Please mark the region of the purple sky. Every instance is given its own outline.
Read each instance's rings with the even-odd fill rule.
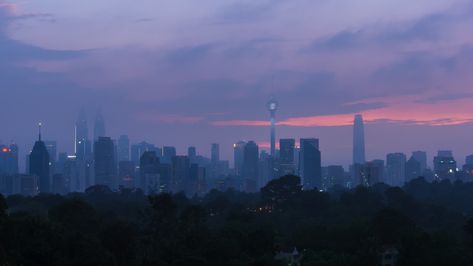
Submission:
[[[324,164],[348,164],[351,160],[351,121],[354,113],[362,113],[368,122],[366,127],[367,159],[384,158],[387,152],[410,152],[414,150],[427,150],[430,156],[439,149],[452,149],[461,164],[465,155],[473,152],[473,33],[473,0],[419,0],[402,3],[394,0],[242,0],[238,1],[200,0],[159,1],[155,0],[87,0],[75,1],[53,0],[0,1],[0,139],[5,143],[18,142],[24,153],[32,146],[38,120],[44,123],[44,138],[58,140],[60,151],[72,152],[73,124],[81,108],[87,108],[90,130],[97,109],[101,109],[107,123],[107,133],[114,138],[124,133],[129,134],[133,142],[144,140],[158,144],[175,145],[180,153],[184,153],[188,145],[196,145],[200,154],[209,155],[211,142],[221,143],[222,157],[231,159],[232,143],[241,139],[267,143],[269,138],[265,103],[273,95],[280,101],[278,137],[320,137]]]

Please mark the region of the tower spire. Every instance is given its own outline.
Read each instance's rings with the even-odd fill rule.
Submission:
[[[40,122],[38,123],[39,135],[39,141],[41,141],[41,133],[42,123]]]

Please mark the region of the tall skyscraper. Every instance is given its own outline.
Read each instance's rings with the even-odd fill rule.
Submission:
[[[276,155],[276,149],[275,145],[276,139],[276,128],[275,130],[276,124],[276,120],[275,116],[278,106],[278,102],[273,98],[268,102],[267,106],[270,113],[270,154],[274,159]]]
[[[299,172],[302,178],[304,189],[313,189],[315,188],[322,189],[322,180],[321,157],[321,153],[319,149],[319,140],[314,138],[308,138],[306,139],[300,139],[300,158],[299,162],[300,166],[299,168]]]
[[[158,193],[160,185],[160,178],[159,173],[160,161],[156,154],[156,152],[152,151],[147,151],[143,153],[140,159],[140,184],[139,186],[146,194],[151,193]]]
[[[87,156],[91,153],[91,144],[88,137],[88,128],[86,116],[84,110],[81,110],[81,111],[75,124],[75,143],[74,150],[75,154],[79,160],[85,160]]]
[[[386,180],[389,185],[396,186],[403,186],[406,180],[405,176],[406,172],[406,155],[402,153],[389,153],[391,154],[387,154],[386,166],[387,170],[387,180]]]
[[[185,190],[189,181],[190,168],[190,164],[189,159],[187,156],[173,156],[172,159],[172,189],[174,192],[178,192],[183,191]]]
[[[427,153],[424,151],[416,151],[412,153],[412,157],[418,162],[420,163],[420,174],[422,174],[426,171],[427,167]]]
[[[119,165],[118,169],[119,169],[118,173],[119,181],[120,186],[122,186],[126,188],[134,188],[135,178],[135,164],[131,161],[119,161]]]
[[[39,191],[42,193],[46,193],[50,192],[50,161],[49,154],[45,145],[41,138],[41,122],[39,125],[39,134],[38,141],[35,142],[33,149],[29,157],[29,170],[30,174],[38,177],[39,182]]]
[[[118,140],[117,150],[118,156],[118,161],[129,161],[130,159],[130,143],[129,139],[127,135],[121,135]]]
[[[259,147],[254,141],[250,141],[245,144],[244,151],[242,174],[244,179],[245,185],[245,190],[248,192],[256,192],[258,188],[259,153]]]
[[[243,163],[244,157],[244,148],[246,144],[247,143],[243,141],[239,141],[233,145],[234,153],[234,163],[235,175],[237,176],[241,176],[242,174]]]
[[[10,146],[0,145],[0,175],[15,175],[19,173],[18,154],[18,146],[15,144],[11,144]]]
[[[176,148],[172,146],[164,146],[163,149],[163,155],[162,159],[163,163],[170,163],[172,162],[172,158],[177,155]]]
[[[94,144],[95,173],[95,183],[98,185],[105,185],[112,189],[114,189],[116,185],[116,170],[115,159],[114,144],[111,138],[100,136]]]
[[[280,144],[279,165],[279,175],[281,176],[289,174],[295,174],[295,161],[294,157],[295,153],[295,139],[280,139]]]
[[[365,145],[364,128],[364,124],[363,120],[362,115],[358,114],[359,115],[356,115],[354,120],[353,139],[353,164],[364,164],[366,160],[365,157]]]
[[[457,163],[455,159],[454,158],[452,151],[438,151],[438,155],[434,157],[434,167],[435,175],[436,179],[447,179],[454,180],[456,177],[457,167]]]
[[[136,164],[134,165],[139,165],[141,156],[147,151],[155,151],[158,157],[162,157],[162,152],[160,148],[158,152],[158,148],[153,144],[148,143],[144,141],[139,143],[131,145],[131,160]]]
[[[406,168],[405,166],[406,171],[406,175],[405,173],[406,178],[406,182],[408,182],[412,180],[421,176],[423,172],[421,170],[421,163],[417,161],[414,157],[415,156],[411,156],[411,157],[406,163]]]
[[[211,162],[214,164],[218,163],[220,161],[220,157],[219,144],[215,143],[214,142],[211,146]]]
[[[196,149],[196,147],[192,146],[190,147],[188,147],[188,149],[187,156],[188,156],[191,163],[195,163],[197,154]]]
[[[106,136],[105,123],[104,119],[101,113],[99,111],[96,115],[94,126],[94,141],[96,141],[100,138],[98,137],[104,137]]]

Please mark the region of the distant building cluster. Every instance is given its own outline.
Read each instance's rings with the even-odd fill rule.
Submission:
[[[199,155],[195,147],[189,147],[186,155],[177,154],[175,146],[158,146],[144,141],[132,144],[127,135],[121,135],[117,140],[107,136],[104,118],[99,113],[95,119],[93,136],[90,140],[87,120],[84,112],[80,113],[75,124],[73,154],[58,153],[56,141],[43,141],[40,124],[39,135],[30,154],[26,157],[26,168],[24,174],[19,171],[18,145],[0,145],[0,194],[21,194],[31,196],[41,193],[51,193],[64,194],[72,192],[82,192],[93,185],[102,185],[114,190],[122,188],[139,189],[148,194],[168,192],[184,192],[187,196],[202,195],[213,189],[223,190],[232,189],[248,192],[256,192],[273,179],[286,175],[297,175],[301,177],[303,188],[325,190],[336,186],[347,188],[358,186],[371,186],[377,183],[384,183],[394,186],[401,186],[405,183],[420,176],[425,177],[428,181],[455,180],[471,180],[473,176],[473,155],[467,156],[465,164],[460,170],[451,151],[440,151],[433,159],[433,169],[427,166],[427,153],[422,151],[414,151],[410,157],[403,153],[388,153],[386,158],[367,161],[365,155],[364,121],[361,115],[355,115],[353,130],[353,162],[348,170],[340,165],[322,166],[322,155],[318,138],[301,138],[297,143],[295,138],[279,139],[279,150],[276,146],[276,112],[279,104],[273,99],[267,105],[270,115],[270,151],[261,150],[255,141],[238,141],[233,144],[234,161],[232,168],[229,161],[220,158],[220,145],[216,143],[210,145],[210,158]]]

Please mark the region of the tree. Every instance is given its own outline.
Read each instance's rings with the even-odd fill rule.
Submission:
[[[268,203],[274,206],[274,207],[283,205],[286,202],[292,199],[298,195],[302,190],[301,182],[300,177],[292,175],[287,175],[277,179],[273,180],[269,182],[266,186],[261,189],[261,196],[264,202]]]

